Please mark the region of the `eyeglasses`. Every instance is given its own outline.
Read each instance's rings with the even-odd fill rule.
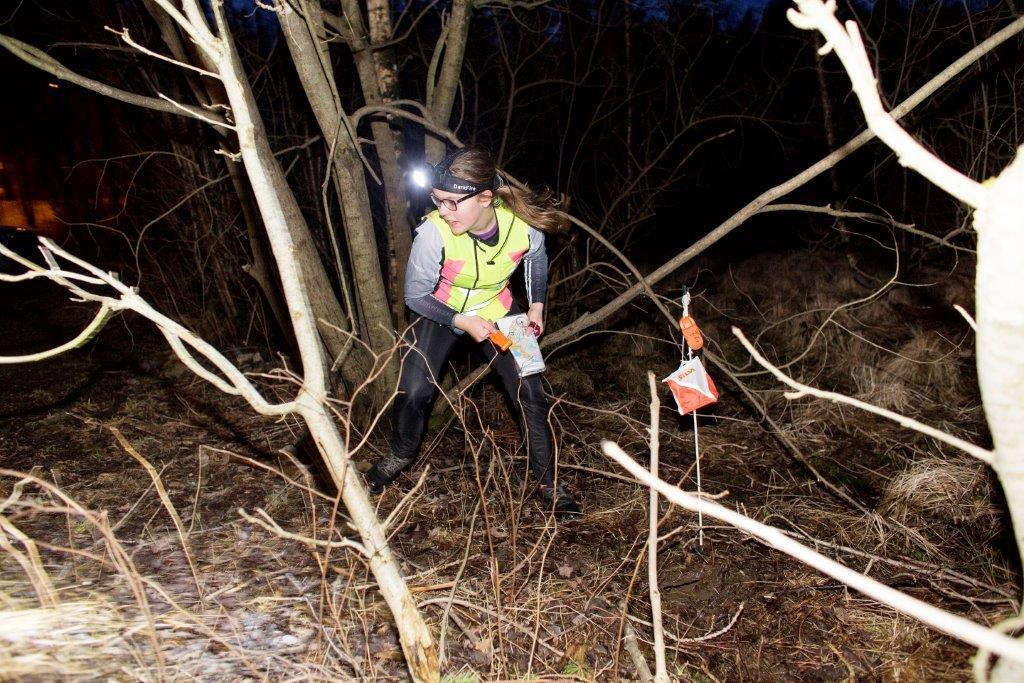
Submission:
[[[448,199],[439,199],[431,192],[429,196],[432,202],[436,207],[445,209],[452,212],[457,211],[460,203],[485,191],[488,188],[484,188],[466,195],[456,200]]]

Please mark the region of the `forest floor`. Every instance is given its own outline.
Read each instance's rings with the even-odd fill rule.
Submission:
[[[280,451],[295,439],[296,425],[264,418],[187,373],[143,320],[117,318],[89,345],[50,361],[0,368],[0,519],[7,528],[0,559],[0,679],[403,680],[407,677],[388,612],[359,556],[278,537],[241,516],[263,510],[288,532],[321,538],[349,531],[314,476]],[[870,400],[983,444],[987,438],[973,367],[973,338],[951,304],[972,304],[970,280],[959,271],[901,272],[902,284],[850,276],[845,260],[824,251],[760,255],[698,279],[694,307],[714,353],[734,366],[750,397],[712,369],[723,397],[700,422],[702,489],[726,494],[720,502],[781,529],[880,581],[982,623],[995,624],[1017,609],[1018,579],[995,482],[983,465],[913,432],[854,409],[807,399],[788,402],[776,382],[752,366],[728,329],[737,324],[774,362],[800,361],[788,369],[805,382]],[[516,425],[495,385],[478,386],[464,420],[434,420],[420,462],[378,501],[383,519],[400,507],[389,524],[390,540],[441,648],[447,680],[635,680],[637,667],[625,644],[633,636],[653,669],[645,546],[649,495],[600,453],[600,439],[612,439],[643,463],[648,456],[649,369],[660,379],[674,370],[680,355],[663,322],[650,319],[551,356],[547,373],[562,476],[584,505],[583,519],[555,524],[530,494]],[[673,680],[965,680],[973,651],[708,518],[702,540],[693,514],[663,505],[659,565],[669,672]],[[91,313],[53,288],[5,284],[0,302],[0,355],[32,352],[73,336]],[[665,390],[661,394],[661,476],[691,491],[696,487],[692,420],[678,417]],[[250,348],[228,350],[249,373],[266,373],[280,362]],[[362,470],[378,456],[386,442],[375,434],[353,457]],[[808,464],[856,503],[845,502],[817,482]],[[157,487],[142,461],[160,475]]]

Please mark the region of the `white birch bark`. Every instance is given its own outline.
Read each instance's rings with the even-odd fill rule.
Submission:
[[[290,232],[298,248],[297,257],[308,286],[310,301],[321,338],[332,360],[332,367],[351,346],[349,322],[335,294],[305,219],[283,173],[276,169],[273,174],[278,196],[282,198]],[[267,298],[275,315],[285,327],[285,335],[292,335],[290,321],[281,315],[283,306],[279,293],[269,280],[273,274],[265,262],[265,249],[261,236],[253,231],[262,229],[261,222],[252,218],[254,200],[252,190],[242,178],[235,160],[225,157],[225,162],[242,205],[253,258],[252,266],[247,272],[259,283]],[[214,69],[209,56],[198,45],[186,43],[181,40],[170,17],[158,5],[157,0],[146,0],[145,6],[158,27],[165,44],[177,61],[184,63],[194,61],[206,71]],[[199,79],[189,72],[188,80],[198,100],[214,112],[227,105],[222,85],[217,78]],[[342,377],[348,387],[358,386],[370,370],[370,364],[364,359],[340,365]],[[227,139],[232,131],[217,126],[218,133]]]
[[[1024,262],[1024,148],[1020,148],[1015,160],[996,178],[985,184],[986,201],[975,213],[978,261],[976,271],[977,366],[984,409],[993,440],[995,457],[992,465],[1002,485],[1011,515],[1016,543],[1024,562],[1024,280],[1022,273]]]
[[[282,280],[283,291],[293,324],[304,371],[303,384],[294,402],[305,421],[342,496],[343,501],[367,551],[369,564],[383,596],[394,616],[410,675],[417,681],[439,681],[438,659],[432,637],[387,544],[386,535],[360,477],[350,465],[344,441],[326,405],[327,375],[307,290],[296,256],[296,246],[288,229],[286,209],[276,191],[274,170],[278,168],[267,143],[255,102],[233,43],[221,4],[214,4],[217,27],[216,37],[207,25],[197,0],[185,0],[183,16],[169,0],[155,0],[196,42],[215,66],[227,94],[238,139],[240,156],[248,174]]]

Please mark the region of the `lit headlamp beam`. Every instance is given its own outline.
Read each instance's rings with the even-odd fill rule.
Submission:
[[[426,168],[422,167],[417,167],[411,171],[410,178],[413,184],[417,187],[425,189],[429,186],[429,174]]]

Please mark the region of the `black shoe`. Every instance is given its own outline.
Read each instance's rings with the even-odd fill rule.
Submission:
[[[391,452],[375,464],[366,474],[369,492],[375,495],[381,494],[389,484],[393,482],[395,478],[413,462],[414,458],[403,459],[398,457]]]
[[[565,489],[561,484],[554,486],[541,484],[538,490],[539,496],[545,507],[549,511],[553,510],[556,518],[560,521],[565,521],[582,516],[582,508],[577,502]]]

